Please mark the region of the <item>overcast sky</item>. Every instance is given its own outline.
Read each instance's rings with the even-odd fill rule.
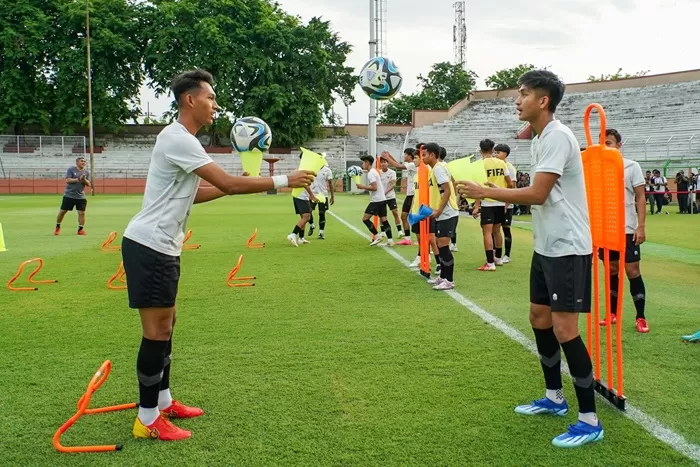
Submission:
[[[523,63],[531,63],[537,66],[548,66],[568,83],[585,81],[589,74],[615,73],[620,66],[625,73],[648,69],[653,74],[700,68],[700,0],[609,0],[605,2],[589,0],[543,0],[528,2],[513,0],[466,0],[467,42],[467,67],[479,74],[478,89],[484,89],[484,79],[497,70]],[[452,0],[388,0],[387,25],[387,55],[397,63],[404,77],[403,92],[410,93],[417,89],[417,74],[426,74],[433,63],[453,60],[453,34],[454,12]],[[358,71],[369,58],[369,0],[278,0],[282,8],[306,21],[315,15],[329,20],[342,39],[353,45],[353,51],[347,63]],[[350,123],[367,123],[369,100],[358,87],[355,93],[356,102],[350,108]],[[151,113],[159,114],[168,108],[169,98],[162,97],[157,101],[150,90],[142,90],[142,102],[145,113],[146,102],[150,102]],[[346,113],[344,105],[339,102],[335,110],[345,121]]]

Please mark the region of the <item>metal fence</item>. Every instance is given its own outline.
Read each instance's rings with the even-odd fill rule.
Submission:
[[[72,156],[75,154],[85,154],[89,149],[87,145],[87,139],[83,136],[47,136],[25,135],[0,135],[0,144],[3,153],[35,155]]]

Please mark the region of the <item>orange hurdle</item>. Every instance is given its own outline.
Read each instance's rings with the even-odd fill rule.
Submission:
[[[59,280],[34,280],[33,277],[42,269],[43,265],[43,258],[35,258],[21,263],[17,272],[7,283],[7,288],[12,291],[35,291],[39,289],[36,287],[15,287],[12,285],[19,277],[22,273],[25,266],[32,263],[38,263],[37,267],[33,272],[29,274],[28,281],[33,284],[42,284],[57,283]]]
[[[120,262],[117,272],[108,280],[107,285],[109,289],[114,290],[122,290],[127,289],[126,285],[120,286],[122,285],[112,285],[117,280],[122,283],[126,283],[125,275],[126,273],[123,266],[123,262]]]
[[[191,250],[198,249],[202,246],[199,244],[194,244],[186,245],[187,241],[191,238],[192,234],[192,230],[190,228],[186,234],[184,239],[183,241],[183,245],[182,249],[185,250]]]
[[[137,404],[133,403],[90,409],[88,407],[91,397],[104,382],[110,373],[111,367],[111,361],[106,360],[94,375],[88,384],[86,392],[80,398],[77,405],[77,412],[56,431],[53,438],[53,446],[60,452],[69,453],[92,452],[108,452],[121,450],[123,446],[119,444],[115,445],[82,446],[68,447],[61,445],[60,440],[61,436],[84,414],[94,414],[110,412],[136,408]]]
[[[258,233],[258,229],[256,228],[253,233],[251,237],[248,239],[247,244],[247,248],[253,249],[264,248],[266,243],[262,242],[254,242],[255,238],[256,238]]]
[[[598,104],[590,104],[585,113],[584,122],[588,147],[582,154],[593,246],[593,311],[587,316],[588,339],[588,350],[594,362],[594,375],[596,382],[596,390],[618,408],[624,411],[626,399],[623,390],[622,322],[624,271],[624,264],[626,244],[625,218],[624,167],[621,153],[617,149],[605,147],[606,119],[604,109]],[[603,250],[605,281],[606,359],[607,367],[607,382],[601,379],[600,313],[599,264],[597,254],[599,250]],[[610,250],[619,252],[620,258],[616,334],[614,343],[616,358],[613,358],[613,341],[611,319],[610,282]],[[601,119],[600,143],[593,145],[589,123],[591,112],[596,109]],[[614,359],[616,372],[612,371]]]
[[[101,251],[120,251],[121,247],[117,245],[112,245],[112,244],[116,239],[118,235],[116,231],[112,231],[108,236],[106,240],[102,243],[101,247]]]
[[[241,277],[235,277],[240,270],[243,260],[244,256],[240,254],[237,264],[230,272],[228,276],[227,283],[228,287],[250,287],[256,285],[253,283],[233,283],[233,281],[255,280],[257,278],[253,276]]]

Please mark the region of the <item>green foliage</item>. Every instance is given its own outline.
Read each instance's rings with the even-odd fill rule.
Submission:
[[[418,80],[421,88],[419,92],[392,99],[382,108],[379,123],[388,124],[410,124],[412,120],[412,109],[433,110],[445,110],[466,97],[475,86],[477,75],[472,71],[465,70],[458,64],[452,64],[448,62],[441,62],[433,65],[427,77],[419,75]]]
[[[587,78],[587,82],[596,82],[616,80],[646,76],[650,70],[642,70],[631,74],[622,72],[622,68],[619,68],[616,73],[612,74],[602,74],[598,77],[591,75]]]
[[[525,73],[536,68],[531,64],[521,64],[514,67],[500,70],[488,77],[485,81],[486,86],[492,89],[501,90],[517,88],[519,78]]]

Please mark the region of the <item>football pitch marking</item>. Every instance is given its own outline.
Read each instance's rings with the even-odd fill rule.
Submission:
[[[652,436],[700,465],[700,446],[690,442],[681,435],[675,432],[656,419],[627,401],[626,411],[620,413],[642,427]],[[493,315],[455,290],[450,290],[445,292],[458,303],[487,323],[493,326],[511,339],[520,344],[533,354],[539,358],[536,345],[533,341],[501,319]],[[370,236],[331,211],[326,211],[332,216],[351,230],[367,240],[371,240]],[[381,248],[407,268],[410,263],[391,248]],[[570,377],[569,368],[562,364],[562,373]],[[598,400],[610,403],[605,399],[599,396]]]

